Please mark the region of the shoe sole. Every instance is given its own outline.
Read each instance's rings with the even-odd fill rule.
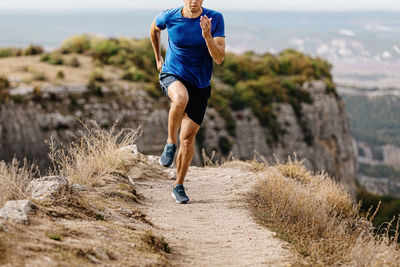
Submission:
[[[161,159],[161,158],[160,156],[159,163],[160,165],[167,168],[171,167],[173,164],[169,165],[170,166],[162,164]]]
[[[191,201],[190,200],[186,202],[180,202],[177,200],[176,199],[176,198],[173,192],[171,194],[172,198],[174,198],[176,202],[176,203],[183,204],[187,204]]]

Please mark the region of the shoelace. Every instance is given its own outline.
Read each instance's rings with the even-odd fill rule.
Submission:
[[[185,194],[185,189],[182,187],[178,187],[180,188],[176,189],[177,193],[181,194]]]
[[[167,147],[166,150],[166,154],[168,157],[172,157],[174,153],[173,148],[174,147]]]

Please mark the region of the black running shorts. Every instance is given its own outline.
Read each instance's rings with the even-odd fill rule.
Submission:
[[[181,78],[172,74],[166,73],[160,73],[159,78],[159,82],[162,90],[168,97],[168,88],[173,82],[178,81],[182,82],[186,88],[188,93],[189,99],[185,111],[190,119],[196,123],[196,124],[201,125],[202,121],[203,121],[208,101],[211,95],[211,86],[204,88],[199,89]]]

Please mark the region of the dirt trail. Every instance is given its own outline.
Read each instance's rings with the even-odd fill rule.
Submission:
[[[292,251],[288,249],[286,244],[274,237],[274,233],[259,225],[253,220],[245,200],[245,195],[257,180],[256,175],[248,170],[248,166],[243,163],[234,162],[218,168],[205,168],[191,167],[186,179],[185,184],[191,203],[187,205],[176,204],[170,195],[173,181],[166,179],[154,179],[138,185],[140,191],[146,199],[145,203],[141,208],[153,222],[159,233],[163,235],[171,246],[179,266],[290,266],[295,257]]]

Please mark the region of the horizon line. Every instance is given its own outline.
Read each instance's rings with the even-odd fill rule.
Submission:
[[[164,9],[152,8],[119,7],[117,8],[107,7],[91,8],[93,7],[74,8],[76,7],[65,8],[49,7],[51,8],[41,7],[30,7],[26,8],[14,7],[0,7],[0,11],[4,10],[11,11],[87,11],[91,10],[102,11],[152,11]],[[226,11],[233,11],[256,12],[311,12],[309,13],[320,12],[337,13],[342,12],[388,12],[395,13],[400,12],[400,8],[398,9],[351,9],[228,9],[225,8],[217,10]]]

